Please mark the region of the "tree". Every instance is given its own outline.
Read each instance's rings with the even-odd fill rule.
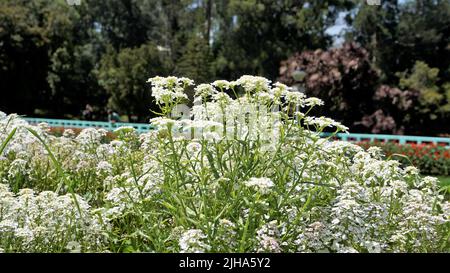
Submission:
[[[382,83],[377,72],[371,67],[370,56],[366,50],[354,43],[346,43],[341,48],[331,49],[327,51],[320,50],[299,52],[281,64],[279,80],[289,85],[295,86],[310,96],[318,97],[325,101],[325,106],[320,114],[330,116],[348,125],[352,132],[361,132],[399,134],[434,134],[443,133],[449,130],[449,126],[445,122],[450,116],[450,90],[450,83],[444,83],[440,88],[438,79],[439,69],[431,68],[423,62],[417,62],[412,69],[396,74],[399,79],[399,88]]]
[[[358,123],[366,113],[372,113],[372,98],[378,82],[378,75],[372,68],[369,59],[369,53],[363,48],[358,46],[354,43],[348,43],[339,48],[331,49],[327,51],[322,50],[306,51],[294,55],[287,60],[282,62],[280,69],[280,81],[289,85],[298,85],[304,88],[304,92],[309,96],[318,97],[325,101],[325,105],[317,115],[328,115],[350,126],[355,130],[358,130]],[[364,130],[364,128],[359,128],[359,130]]]
[[[401,90],[398,88],[385,85],[381,85],[377,89],[373,97],[373,113],[364,115],[362,119],[358,124],[360,124],[368,129],[370,133],[377,134],[383,133],[392,134],[420,134],[421,129],[421,125],[418,121],[418,117],[416,109],[418,102],[419,93],[415,90]]]
[[[209,46],[205,40],[201,37],[193,36],[188,42],[186,46],[185,50],[183,54],[177,63],[175,70],[176,74],[180,76],[184,76],[193,79],[195,82],[200,83],[210,82],[214,78],[213,61],[213,57],[211,52]]]
[[[416,91],[419,95],[419,102],[415,110],[419,113],[418,118],[421,120],[416,120],[416,123],[427,127],[427,132],[444,133],[450,129],[450,125],[447,125],[445,121],[450,117],[449,104],[450,106],[450,82],[443,83],[442,85],[438,84],[440,81],[439,76],[439,69],[429,67],[425,62],[418,61],[410,71],[405,71],[401,73],[397,73],[400,79],[400,87]]]
[[[450,75],[447,70],[450,64],[450,2],[446,0],[425,0],[407,1],[400,3],[396,0],[385,0],[381,6],[366,5],[363,0],[357,10],[355,18],[347,15],[348,21],[353,26],[347,36],[347,40],[355,40],[368,50],[373,58],[373,62],[380,71],[383,82],[389,84],[397,84],[398,78],[394,75],[398,71],[404,71],[412,67],[416,61],[422,61],[440,70],[442,80],[449,81]]]
[[[377,90],[374,97],[374,105],[377,109],[373,114],[367,115],[363,118],[362,123],[366,127],[371,128],[371,133],[381,133],[386,132],[400,134],[404,133],[411,134],[430,135],[442,133],[446,133],[450,128],[446,121],[450,118],[450,83],[444,83],[442,86],[438,85],[439,79],[438,77],[439,69],[429,67],[426,63],[418,61],[411,70],[407,70],[401,73],[395,73],[399,78],[399,86],[401,89],[385,85],[381,85]]]
[[[231,0],[227,1],[219,1],[223,10],[219,14],[224,17],[220,22],[220,27],[217,32],[214,47],[214,51],[217,56],[216,66],[218,75],[222,78],[232,79],[244,74],[250,74],[263,75],[274,80],[278,74],[279,63],[297,51],[316,48],[325,48],[331,44],[332,39],[326,32],[327,28],[333,24],[339,12],[344,9],[350,9],[353,5],[352,1],[305,1],[293,0],[283,1],[261,0]]]
[[[123,48],[139,46],[151,40],[156,43],[162,39],[161,34],[162,32],[160,28],[162,18],[161,9],[161,0],[118,0],[106,1],[86,0],[86,13],[90,14],[90,19],[94,28],[103,36],[107,43],[112,45],[114,49],[119,50]]]
[[[0,101],[0,106],[4,111],[32,115],[40,114],[50,117],[78,116],[85,103],[103,103],[102,93],[92,72],[99,58],[101,50],[101,43],[98,39],[98,33],[92,30],[85,4],[78,6],[70,6],[63,0],[52,1],[48,0],[24,1],[17,1],[8,0],[0,2],[0,37],[1,91],[5,90],[5,100]]]
[[[2,90],[2,99],[0,103],[0,108],[7,112],[17,112],[23,114],[33,114],[34,108],[46,105],[45,98],[49,99],[48,86],[46,79],[50,62],[49,53],[53,47],[57,47],[59,42],[65,39],[67,32],[73,27],[72,22],[74,14],[63,1],[47,1],[43,0],[23,1],[4,0],[0,2],[0,90]]]
[[[93,72],[98,59],[95,52],[95,45],[89,43],[82,45],[65,44],[54,51],[51,57],[51,63],[47,78],[51,92],[51,96],[48,100],[53,103],[52,110],[59,116],[66,116],[73,115],[78,116],[87,103],[97,107],[102,107],[106,102],[106,95],[104,91],[98,84],[96,76]]]
[[[118,52],[111,48],[108,51],[102,58],[97,74],[99,84],[105,89],[109,96],[108,106],[122,114],[133,115],[138,115],[140,121],[147,122],[150,115],[149,108],[155,108],[152,101],[150,88],[146,82],[149,77],[160,75],[165,76],[168,72],[166,56],[158,50],[154,44],[148,43],[135,48],[126,48]]]
[[[450,76],[447,70],[450,65],[450,2],[447,0],[418,0],[411,2],[407,2],[403,7],[399,22],[398,31],[398,36],[400,48],[399,55],[399,63],[404,65],[398,68],[397,71],[403,71],[414,66],[416,61],[421,61],[426,63],[432,67],[439,69],[441,75],[439,75],[442,82],[450,81]]]
[[[368,50],[371,56],[371,61],[379,70],[381,78],[386,82],[390,82],[396,76],[392,75],[397,71],[398,62],[391,62],[385,59],[398,56],[399,51],[397,31],[399,11],[398,2],[397,0],[382,1],[382,6],[370,5],[363,3],[358,6],[358,12],[353,20],[349,20],[352,25],[353,32],[348,33],[347,40],[354,41],[359,43]],[[347,16],[347,19],[351,18]]]

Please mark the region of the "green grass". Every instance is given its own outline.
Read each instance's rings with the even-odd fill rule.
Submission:
[[[438,176],[437,178],[439,179],[442,187],[450,186],[450,176]]]
[[[442,189],[446,189],[444,194],[445,198],[447,201],[450,200],[450,176],[437,176],[440,182],[440,186]]]

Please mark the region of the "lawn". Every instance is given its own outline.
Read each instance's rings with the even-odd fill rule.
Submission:
[[[437,178],[439,179],[441,188],[446,189],[446,191],[445,196],[444,194],[446,200],[450,200],[450,193],[449,195],[450,189],[450,176],[438,176]]]
[[[438,176],[438,178],[440,182],[442,187],[450,186],[450,176]]]

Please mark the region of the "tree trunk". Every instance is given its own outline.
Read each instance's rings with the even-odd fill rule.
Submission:
[[[208,44],[209,44],[210,40],[211,25],[212,21],[212,0],[207,0],[206,7],[206,21],[207,25],[206,29],[206,33],[205,37]]]

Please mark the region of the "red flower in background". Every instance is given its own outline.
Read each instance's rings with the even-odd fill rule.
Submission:
[[[363,142],[356,143],[367,150],[370,146],[377,146],[383,149],[386,156],[399,161],[404,165],[411,165],[411,163],[415,166],[420,169],[422,174],[431,175],[450,175],[450,149],[446,148],[445,145],[438,145],[431,143],[423,143],[419,144],[413,143],[401,144],[393,142],[381,142],[377,141],[375,142],[363,141]],[[406,156],[408,158],[397,156],[394,154],[398,154]]]

